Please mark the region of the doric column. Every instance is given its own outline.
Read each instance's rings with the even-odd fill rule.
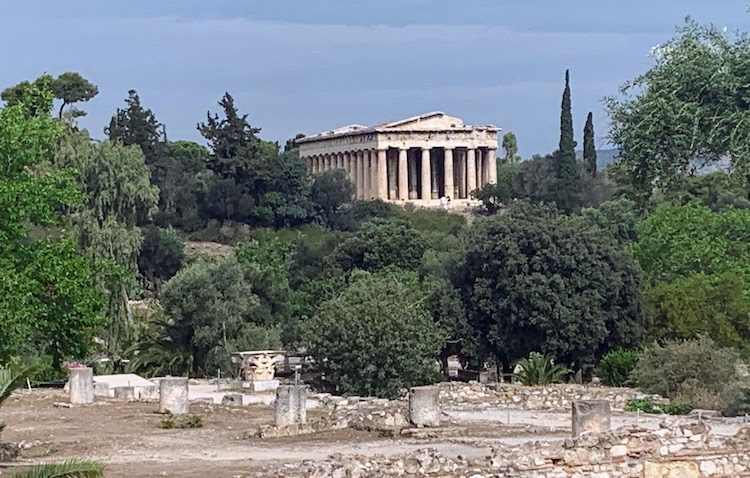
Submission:
[[[370,150],[366,150],[363,152],[364,164],[364,199],[369,200],[373,197],[372,190],[373,183],[372,174],[372,155]]]
[[[437,165],[437,161],[432,161],[430,166],[431,170],[431,199],[439,199],[439,181]]]
[[[431,170],[430,149],[423,147],[421,157],[421,200],[427,200],[431,199],[432,184],[431,177]]]
[[[398,170],[398,198],[401,200],[408,200],[408,164],[407,157],[408,149],[399,149]]]
[[[326,154],[325,156],[324,171],[327,171],[331,169],[332,165],[332,154]]]
[[[448,197],[452,197],[452,199],[456,199],[454,193],[454,184],[453,177],[454,179],[453,162],[453,148],[445,148],[444,167],[444,195]]]
[[[313,159],[313,174],[318,174],[319,170],[319,156],[314,156]]]
[[[398,184],[397,182],[398,162],[397,151],[396,154],[390,154],[387,160],[388,166],[388,174],[389,194],[388,198],[391,200],[396,200],[398,196],[397,195],[397,188]]]
[[[365,199],[365,170],[364,151],[357,151],[357,165],[358,163],[357,172],[357,197],[360,199]]]
[[[467,177],[466,172],[467,166],[466,151],[460,150],[458,153],[458,164],[456,192],[455,193],[457,198],[466,198],[466,191]]]
[[[496,149],[488,149],[487,159],[488,183],[491,184],[497,184],[497,166]]]
[[[469,198],[470,193],[477,188],[476,173],[476,150],[472,148],[468,149],[467,162],[467,185],[466,198]]]
[[[419,195],[417,188],[417,177],[418,173],[417,168],[416,154],[416,150],[407,150],[408,162],[408,173],[409,183],[408,187],[409,191],[409,199],[413,200],[418,199]]]
[[[486,175],[485,172],[485,165],[484,151],[480,149],[476,149],[477,159],[477,168],[476,177],[477,175],[476,183],[478,188],[481,188],[484,184]]]
[[[387,150],[383,149],[377,149],[377,198],[384,200],[388,200],[388,183]]]
[[[348,176],[353,185],[356,187],[356,153],[351,151],[346,153],[345,159],[347,166]]]

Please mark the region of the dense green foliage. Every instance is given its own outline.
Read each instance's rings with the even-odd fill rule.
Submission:
[[[691,404],[694,408],[730,410],[737,407],[737,401],[742,399],[742,390],[748,388],[747,379],[739,376],[738,366],[740,357],[736,351],[730,348],[721,347],[708,337],[702,336],[696,339],[685,341],[669,341],[663,345],[655,344],[643,350],[639,356],[638,362],[632,373],[632,379],[644,392],[657,394]]]
[[[593,113],[589,112],[584,129],[583,154],[583,158],[584,168],[587,174],[591,176],[596,176],[597,172],[597,155],[595,145],[595,138],[593,120]]]
[[[597,375],[603,384],[608,386],[621,387],[629,385],[630,376],[637,363],[638,355],[636,351],[630,350],[617,349],[609,352],[602,357],[597,369]]]
[[[391,270],[373,274],[366,272],[357,273],[340,297],[323,302],[314,318],[304,325],[304,341],[308,351],[327,378],[337,385],[340,391],[365,396],[397,397],[400,390],[407,387],[432,383],[438,374],[434,362],[445,339],[444,334],[433,322],[425,302],[428,292],[421,289],[415,273],[395,272]]]
[[[554,364],[554,358],[550,355],[544,355],[536,352],[532,352],[529,357],[520,359],[516,365],[520,371],[514,373],[513,378],[517,380],[524,385],[529,386],[542,386],[562,382],[566,374],[570,372],[568,368],[559,364]]]
[[[506,366],[534,351],[551,354],[560,361],[578,368],[592,363],[613,347],[637,344],[644,320],[640,300],[640,276],[637,266],[629,255],[620,249],[611,238],[580,220],[563,216],[553,210],[515,204],[502,215],[477,221],[468,232],[461,259],[453,272],[453,281],[467,307],[468,320],[484,353],[493,353]]]
[[[750,38],[744,33],[733,36],[712,26],[701,26],[689,19],[674,38],[656,48],[653,55],[655,64],[649,71],[622,85],[619,96],[608,97],[608,108],[612,123],[609,140],[620,148],[623,163],[631,175],[633,184],[643,195],[651,195],[653,182],[668,189],[680,188],[683,180],[705,166],[727,161],[738,181],[746,181],[750,170],[750,111],[747,107],[750,92],[745,85],[749,84],[750,74],[747,65],[750,60]]]

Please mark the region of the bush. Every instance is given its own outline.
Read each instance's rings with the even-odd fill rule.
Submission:
[[[689,403],[677,401],[666,404],[656,404],[651,397],[629,399],[624,408],[625,411],[632,412],[639,410],[645,413],[657,414],[680,415],[687,415],[693,408]]]
[[[440,353],[446,337],[445,333],[434,324],[426,303],[426,293],[421,290],[416,273],[390,270],[377,273],[358,272],[353,275],[350,285],[338,296],[323,303],[313,318],[303,324],[303,341],[307,351],[326,378],[335,384],[341,392],[395,399],[403,388],[433,383],[441,380],[436,360]]]
[[[626,386],[629,382],[629,378],[631,373],[637,364],[638,356],[636,351],[619,349],[607,353],[602,359],[597,369],[597,374],[603,384],[608,386],[619,387]]]
[[[562,382],[566,374],[571,371],[567,368],[558,364],[553,364],[553,359],[551,355],[543,355],[533,351],[528,358],[520,359],[516,364],[521,370],[513,376],[524,385],[529,386],[536,386],[545,385]]]
[[[655,344],[643,350],[639,355],[637,364],[631,376],[636,385],[647,393],[657,394],[673,399],[689,403],[697,408],[721,409],[727,415],[742,407],[742,390],[749,387],[746,380],[740,377],[738,371],[741,364],[739,354],[735,349],[719,347],[713,340],[706,336],[702,336],[697,339],[685,341],[670,341],[663,345]]]
[[[161,284],[175,275],[182,266],[185,259],[184,248],[184,241],[171,229],[166,229],[154,226],[148,226],[143,231],[143,242],[138,260],[138,266],[141,275],[146,282],[158,289]]]

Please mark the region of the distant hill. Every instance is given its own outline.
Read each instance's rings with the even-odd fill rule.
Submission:
[[[597,150],[597,169],[603,169],[608,165],[615,162],[616,159],[619,152],[615,147],[611,149],[603,149]],[[582,150],[576,152],[577,159],[582,160]]]

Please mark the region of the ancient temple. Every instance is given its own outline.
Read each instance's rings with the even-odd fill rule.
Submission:
[[[404,120],[372,127],[351,125],[298,140],[301,158],[305,159],[311,175],[335,168],[344,169],[355,186],[358,199],[380,199],[388,201],[412,202],[424,205],[435,203],[444,195],[453,201],[470,199],[471,191],[497,181],[496,154],[499,128],[492,126],[468,126],[460,119],[437,111]]]

